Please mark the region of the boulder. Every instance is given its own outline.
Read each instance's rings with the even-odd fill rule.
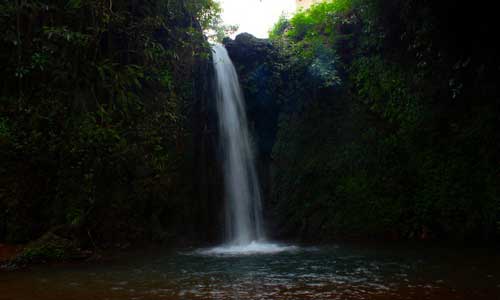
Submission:
[[[82,259],[88,258],[94,252],[83,250],[78,247],[78,243],[72,239],[58,235],[51,230],[38,239],[28,244],[21,252],[1,266],[7,269],[14,269],[33,264],[58,261]]]
[[[266,60],[274,49],[271,43],[268,39],[259,39],[248,33],[242,33],[238,35],[234,40],[226,38],[223,42],[232,60],[244,64],[252,64],[261,62]]]

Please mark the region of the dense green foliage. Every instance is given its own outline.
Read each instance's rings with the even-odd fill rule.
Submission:
[[[0,242],[26,242],[57,226],[72,226],[74,236],[89,243],[109,243],[140,239],[168,239],[174,225],[179,224],[184,213],[189,213],[188,204],[181,201],[189,196],[192,147],[187,147],[191,142],[189,116],[199,88],[195,83],[204,80],[201,65],[209,63],[209,47],[203,32],[216,24],[220,8],[213,0],[111,1],[104,0],[12,1],[3,0],[0,4],[0,67],[2,71],[0,89]]]
[[[226,45],[236,64],[247,100],[249,117],[259,148],[259,168],[263,179],[270,224],[279,236],[329,240],[341,237],[477,239],[498,239],[500,231],[500,133],[498,75],[500,63],[495,46],[494,17],[488,8],[475,6],[448,12],[453,3],[410,0],[337,0],[322,2],[289,18],[282,17],[270,34],[270,42],[245,35]],[[0,0],[0,66],[2,71],[0,86],[0,242],[23,243],[41,237],[40,242],[31,243],[21,257],[27,261],[70,257],[81,249],[141,240],[177,241],[205,239],[220,228],[221,215],[220,176],[215,156],[216,117],[206,98],[210,96],[210,49],[207,39],[220,40],[236,27],[221,24],[219,5],[212,0],[57,0]]]
[[[276,143],[273,150],[274,172],[272,200],[282,235],[314,239],[329,239],[343,237],[427,238],[454,239],[495,239],[500,233],[499,148],[499,94],[495,75],[498,71],[499,61],[493,47],[492,18],[482,9],[479,21],[474,18],[477,9],[449,11],[446,6],[455,4],[407,0],[380,1],[376,0],[339,0],[320,3],[307,10],[299,12],[290,19],[281,18],[269,35],[287,62],[282,70],[288,77],[289,85],[303,92],[290,96],[275,94],[285,102],[293,99],[295,106],[282,109]],[[464,17],[469,17],[467,25],[463,25]]]

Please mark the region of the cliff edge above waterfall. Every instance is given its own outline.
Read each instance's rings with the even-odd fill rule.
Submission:
[[[241,64],[249,65],[253,65],[260,64],[270,57],[268,56],[273,52],[274,48],[271,43],[268,39],[263,39],[257,38],[252,35],[248,33],[242,33],[237,35],[234,40],[229,38],[224,39],[223,42],[233,61],[237,61]]]

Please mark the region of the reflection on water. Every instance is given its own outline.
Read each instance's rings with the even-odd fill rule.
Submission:
[[[291,248],[277,253],[236,255],[209,255],[192,250],[174,252],[154,251],[131,253],[110,262],[103,263],[42,266],[24,271],[0,273],[0,300],[39,300],[140,299],[361,299],[461,299],[467,300],[497,299],[500,294],[500,263],[499,256],[482,251],[459,253],[450,249],[431,249],[338,246],[318,248]]]

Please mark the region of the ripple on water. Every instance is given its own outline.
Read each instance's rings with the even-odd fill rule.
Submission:
[[[140,260],[126,261],[115,263],[78,266],[61,270],[49,267],[40,267],[31,273],[23,272],[0,275],[0,299],[33,300],[71,299],[76,300],[102,299],[173,300],[191,299],[196,300],[216,299],[221,300],[238,299],[242,300],[309,299],[367,300],[372,299],[384,300],[395,299],[418,300],[451,300],[462,299],[485,300],[498,299],[500,284],[498,271],[500,267],[494,265],[472,274],[468,266],[461,266],[462,260],[441,261],[431,264],[417,265],[412,257],[381,256],[378,252],[372,255],[363,249],[362,256],[354,249],[323,248],[319,249],[274,244],[270,247],[262,247],[263,242],[245,247],[236,248],[230,246],[187,252],[183,250],[158,257],[145,255]],[[496,255],[487,262],[496,261]],[[273,251],[257,251],[263,249]]]

